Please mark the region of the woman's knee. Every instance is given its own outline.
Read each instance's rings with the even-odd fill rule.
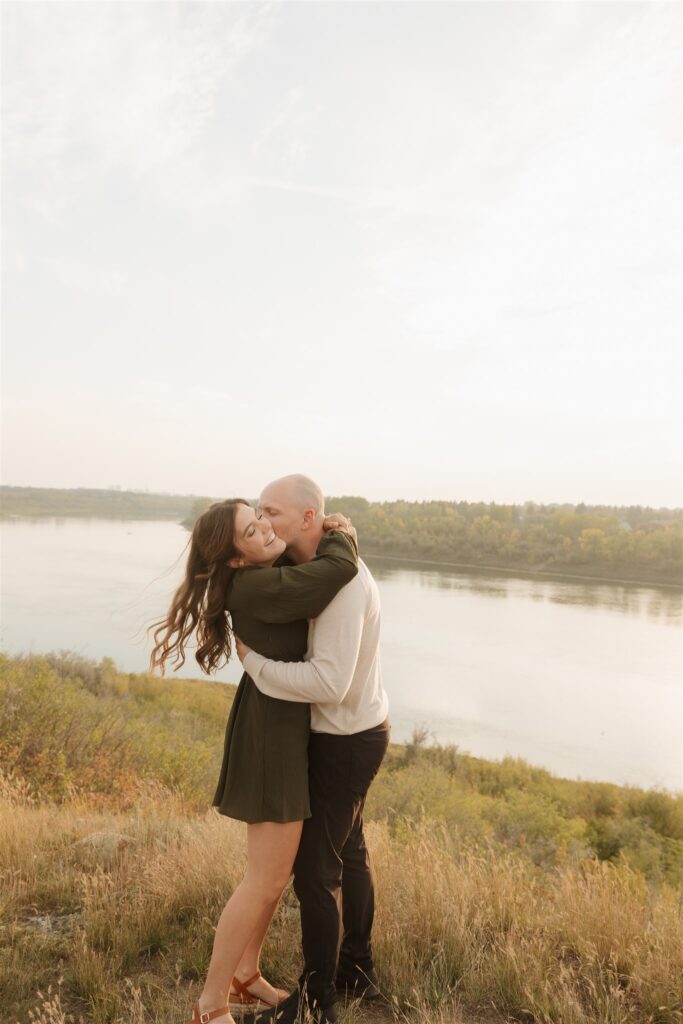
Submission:
[[[245,885],[249,889],[250,895],[264,906],[278,901],[283,892],[289,879],[289,874],[286,878],[281,875],[267,875],[254,871],[247,870],[244,880]]]

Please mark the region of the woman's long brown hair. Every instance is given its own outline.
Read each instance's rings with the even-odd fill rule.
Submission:
[[[176,672],[185,662],[185,646],[195,629],[197,636],[196,660],[207,675],[220,666],[223,658],[228,662],[232,647],[232,632],[230,620],[225,607],[226,594],[234,569],[229,566],[229,560],[240,554],[235,544],[235,516],[238,505],[250,505],[245,499],[230,499],[214,503],[199,516],[192,530],[184,580],[175,592],[168,614],[164,619],[152,624],[147,632],[154,629],[154,646],[150,659],[150,672],[158,668],[164,676],[166,661],[172,657]]]

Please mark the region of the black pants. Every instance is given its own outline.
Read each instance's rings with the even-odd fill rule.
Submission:
[[[294,888],[300,903],[304,968],[299,984],[306,987],[309,997],[325,1007],[336,999],[335,980],[337,967],[346,972],[359,968],[365,972],[372,967],[371,934],[374,912],[374,888],[363,830],[363,813],[367,791],[381,764],[389,742],[390,727],[388,720],[377,727],[350,735],[311,733],[309,744],[309,785],[312,817],[304,822],[302,836],[294,867]]]

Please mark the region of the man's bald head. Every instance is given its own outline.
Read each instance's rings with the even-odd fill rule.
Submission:
[[[303,474],[292,474],[278,479],[268,484],[261,493],[259,501],[260,510],[271,522],[276,533],[280,537],[290,546],[301,540],[301,533],[322,532],[322,521],[324,517],[324,498],[322,490],[313,480]]]
[[[317,514],[324,515],[324,498],[321,488],[310,478],[301,474],[291,474],[278,479],[267,485],[261,493],[261,502],[265,495],[276,496],[301,510],[312,509]]]

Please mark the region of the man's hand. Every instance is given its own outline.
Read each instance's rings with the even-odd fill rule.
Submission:
[[[246,656],[252,649],[242,642],[240,638],[235,635],[234,637],[235,641],[235,647],[237,655],[243,666],[244,662]]]
[[[323,530],[327,532],[334,530],[345,533],[352,537],[357,544],[357,534],[355,529],[352,524],[351,519],[340,513],[334,513],[325,517],[323,521]]]

